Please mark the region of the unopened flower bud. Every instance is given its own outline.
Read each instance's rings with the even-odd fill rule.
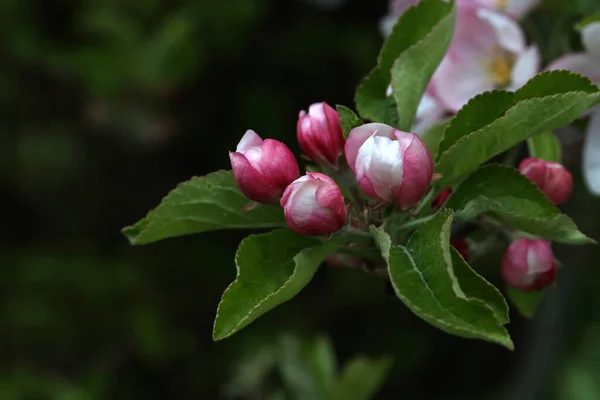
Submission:
[[[511,244],[507,250],[503,259],[501,272],[504,280],[507,284],[522,291],[531,291],[544,289],[554,281],[557,271],[556,265],[550,243],[543,240],[519,239]]]
[[[396,202],[400,209],[405,210],[416,204],[423,196],[432,179],[434,165],[430,152],[417,135],[400,131],[390,126],[379,123],[370,123],[352,129],[345,146],[346,157],[350,167],[355,174],[360,186],[367,196],[386,203]]]
[[[248,130],[237,145],[236,152],[229,152],[234,178],[241,192],[249,199],[261,203],[277,204],[286,187],[299,176],[299,169],[298,164],[293,154],[286,145],[276,140],[270,139],[263,140],[253,130]]]
[[[447,187],[440,192],[431,203],[432,208],[437,210],[443,206],[452,192],[452,188],[451,187]]]
[[[561,204],[565,202],[569,199],[573,188],[572,175],[564,166],[558,163],[546,161],[538,158],[526,158],[520,163],[519,168],[520,172],[531,180],[547,197],[553,204]]]
[[[332,233],[341,229],[345,222],[347,213],[343,195],[334,180],[328,176],[321,173],[311,172],[297,179],[287,187],[281,199],[280,203],[284,210],[285,219],[292,230],[302,235],[322,235]]]
[[[456,249],[463,258],[464,260],[468,260],[469,256],[469,247],[467,242],[465,238],[461,236],[455,236],[457,237],[453,237],[450,241],[450,244]]]
[[[338,157],[343,154],[344,146],[344,138],[339,115],[337,111],[324,102],[312,104],[309,108],[308,114],[304,111],[300,111],[299,118],[297,124],[297,136],[299,144],[304,153],[312,160],[317,163],[326,163],[332,166],[336,166]]]

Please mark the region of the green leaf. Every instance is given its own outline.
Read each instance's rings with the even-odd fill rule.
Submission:
[[[540,304],[544,297],[546,291],[523,292],[509,286],[506,286],[506,292],[508,297],[513,304],[517,309],[521,315],[528,318],[532,318],[538,305]]]
[[[354,128],[363,124],[363,121],[349,108],[342,105],[337,105],[336,108],[339,114],[344,138],[347,139],[350,131]]]
[[[561,162],[561,144],[556,135],[553,132],[549,131],[537,134],[527,139],[530,156],[553,162]]]
[[[447,3],[440,0],[422,1],[417,5],[408,9],[400,18],[394,27],[393,31],[384,44],[378,58],[377,66],[363,80],[356,90],[355,101],[358,112],[363,119],[392,124],[396,126],[399,122],[394,99],[386,95],[387,89],[391,82],[391,71],[395,61],[405,52],[418,44],[421,51],[429,47],[430,33],[437,37],[439,29],[443,30],[448,23],[448,15],[454,12],[453,3]],[[437,59],[440,49],[435,48],[435,53],[431,57],[431,61],[427,63],[428,68]],[[400,75],[405,78],[400,79],[403,85],[407,84],[405,80],[406,75],[404,69]],[[419,74],[420,83],[427,74]],[[411,98],[416,96],[417,89],[411,93]],[[410,62],[410,68],[414,68],[416,63]],[[415,52],[411,57],[419,56],[419,52]],[[423,44],[418,43],[423,40],[428,43]],[[401,122],[406,125],[406,120]],[[420,101],[420,97],[414,101]]]
[[[456,16],[456,11],[454,3],[435,3],[437,8],[429,12],[441,17],[431,29],[427,35],[402,52],[393,64],[391,76],[392,93],[397,105],[398,123],[398,129],[409,132],[423,94],[433,74],[446,53],[453,35]],[[403,31],[404,36],[407,33]]]
[[[384,231],[372,228],[372,233],[388,265],[390,279],[396,293],[406,306],[418,316],[445,332],[468,338],[476,338],[498,343],[512,350],[513,345],[507,331],[503,326],[508,320],[508,312],[506,304],[499,292],[490,284],[472,270],[455,250],[450,251],[449,239],[453,213],[449,210],[442,210],[431,220],[423,224],[411,237],[406,246],[392,245],[390,238]]]
[[[574,222],[567,216],[561,213],[529,179],[513,168],[499,165],[488,165],[480,168],[462,182],[454,191],[445,204],[446,208],[455,210],[457,219],[464,220],[470,220],[481,214],[487,214],[513,228],[554,241],[571,244],[579,244],[594,243],[594,241],[580,232]]]
[[[300,236],[288,229],[282,229],[259,235],[250,235],[242,241],[236,254],[237,278],[225,291],[219,304],[213,330],[213,340],[219,340],[228,337],[240,330],[268,311],[280,304],[291,299],[307,285],[323,260],[336,249],[339,243],[331,239],[322,244],[316,237]]]
[[[290,397],[300,400],[305,400],[322,399],[324,398],[310,369],[304,350],[304,344],[296,337],[288,334],[280,338],[279,347],[276,354],[278,367],[285,389],[290,393]]]
[[[500,91],[488,92],[475,97],[459,111],[446,130],[438,151],[438,160],[435,171],[443,176],[435,183],[438,188],[449,186],[475,169],[481,164],[535,134],[561,127],[575,119],[583,112],[600,102],[600,90],[585,77],[565,71],[550,71],[538,75],[531,79],[524,87],[513,93]]]
[[[389,372],[392,365],[392,359],[386,356],[379,358],[369,358],[362,356],[351,359],[345,367],[330,399],[333,400],[367,400],[372,399],[383,384]]]
[[[419,136],[425,144],[429,150],[432,156],[437,155],[438,147],[446,129],[450,123],[451,119],[444,119],[446,120],[439,121],[432,125],[421,134]]]
[[[329,393],[332,389],[336,379],[337,366],[335,353],[330,341],[325,336],[319,336],[314,341],[309,342],[306,356],[308,364],[310,367],[315,384],[319,389],[320,393],[324,395]]]
[[[577,23],[576,23],[575,27],[578,31],[582,31],[585,27],[591,24],[600,22],[600,12],[596,13],[585,17]]]
[[[499,324],[503,325],[509,323],[509,311],[507,303],[499,290],[472,269],[455,248],[451,246],[451,254],[453,270],[456,277],[463,291],[469,294],[470,299],[477,299],[492,311]]]
[[[248,211],[240,210],[250,202],[242,195],[237,186],[230,171],[218,171],[202,177],[195,177],[179,185],[164,198],[159,206],[149,212],[146,217],[131,226],[125,227],[122,231],[132,244],[145,244],[171,237],[222,229],[263,228],[281,227],[285,225],[282,209],[276,206],[260,205]]]

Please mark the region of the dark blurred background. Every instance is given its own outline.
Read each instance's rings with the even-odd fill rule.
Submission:
[[[558,282],[531,321],[513,313],[510,327],[516,346],[515,353],[491,344],[448,336],[412,315],[396,298],[390,296],[383,281],[358,271],[324,268],[298,297],[272,311],[232,337],[216,343],[211,340],[213,318],[222,292],[235,277],[234,255],[238,242],[249,232],[220,232],[172,239],[146,246],[131,247],[119,229],[138,220],[180,181],[230,166],[228,157],[247,128],[286,142],[296,153],[295,124],[299,111],[318,101],[352,106],[354,87],[374,64],[382,41],[377,24],[387,10],[386,1],[198,0],[5,0],[0,3],[0,222],[0,399],[176,399],[259,398],[263,386],[274,385],[268,363],[259,360],[284,333],[292,333],[301,340],[319,335],[330,337],[340,364],[357,354],[393,356],[395,363],[377,399],[600,399],[600,248],[556,246],[563,265]],[[600,7],[597,0],[549,1],[526,21],[527,34],[540,40],[546,62],[579,45],[572,24]],[[600,200],[589,195],[579,179],[577,142],[565,156],[579,183],[572,199],[565,207],[586,234],[600,240]],[[497,253],[476,261],[475,265],[499,285]]]

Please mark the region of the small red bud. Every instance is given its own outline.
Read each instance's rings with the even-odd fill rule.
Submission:
[[[431,205],[433,209],[438,209],[442,207],[452,192],[452,188],[451,187],[447,187],[440,192],[432,202]]]
[[[293,154],[286,145],[276,140],[270,139],[264,140],[252,130],[248,130],[239,143],[235,152],[229,152],[234,178],[241,192],[249,199],[261,203],[277,203],[286,187],[299,176],[299,169],[298,164]]]
[[[450,244],[456,249],[463,258],[464,260],[468,260],[469,256],[469,247],[467,242],[465,238],[460,236],[456,236],[458,237],[455,237],[450,240]]]
[[[324,162],[334,167],[336,166],[338,157],[343,154],[345,138],[344,138],[339,115],[337,111],[324,102],[312,104],[309,108],[308,114],[304,111],[300,111],[297,127],[297,136],[299,144],[301,148],[308,158],[317,163]]]
[[[519,239],[511,244],[507,250],[503,259],[501,272],[504,280],[507,284],[516,288],[522,291],[531,291],[544,289],[552,283],[555,279],[557,271],[556,265],[550,243],[543,240]]]
[[[537,158],[526,158],[520,163],[519,168],[520,172],[531,180],[548,198],[553,204],[561,204],[566,202],[569,198],[573,188],[572,175],[565,167],[558,163],[554,162],[550,162]]]

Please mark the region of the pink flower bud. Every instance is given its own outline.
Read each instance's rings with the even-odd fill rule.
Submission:
[[[467,242],[465,238],[460,236],[456,237],[455,237],[450,240],[450,244],[456,249],[463,258],[464,260],[468,260],[469,256],[469,247]]]
[[[304,111],[300,111],[299,118],[297,124],[297,136],[300,147],[307,156],[316,163],[325,162],[332,166],[336,165],[338,157],[343,154],[344,144],[344,139],[339,115],[337,111],[324,102],[312,104],[309,108],[308,114]]]
[[[240,190],[248,199],[262,203],[277,203],[285,188],[299,176],[299,169],[298,164],[293,154],[286,145],[276,140],[270,139],[263,140],[253,130],[248,130],[238,144],[235,152],[229,152],[234,178]]]
[[[297,179],[287,187],[281,199],[280,203],[284,210],[285,219],[290,227],[296,232],[302,235],[321,235],[336,232],[343,227],[346,217],[346,208],[343,195],[334,180],[328,176],[321,173],[311,172]]]
[[[416,204],[422,197],[431,181],[434,165],[430,152],[417,135],[400,131],[390,126],[379,123],[370,123],[352,129],[345,146],[346,157],[350,167],[355,174],[360,186],[367,196],[386,203],[396,202],[401,209],[405,210]]]
[[[507,284],[516,288],[522,291],[531,291],[544,289],[554,281],[557,271],[550,243],[546,241],[542,240],[521,239],[512,243],[506,251],[502,264],[502,277]]]
[[[572,177],[571,173],[560,164],[555,162],[550,162],[537,158],[527,158],[522,161],[519,166],[520,172],[531,180],[548,198],[553,204],[560,204],[566,202],[569,198],[571,194],[573,186]]]
[[[431,204],[432,208],[436,210],[442,207],[445,203],[449,197],[452,192],[452,188],[451,187],[447,187],[441,191],[432,202]]]

